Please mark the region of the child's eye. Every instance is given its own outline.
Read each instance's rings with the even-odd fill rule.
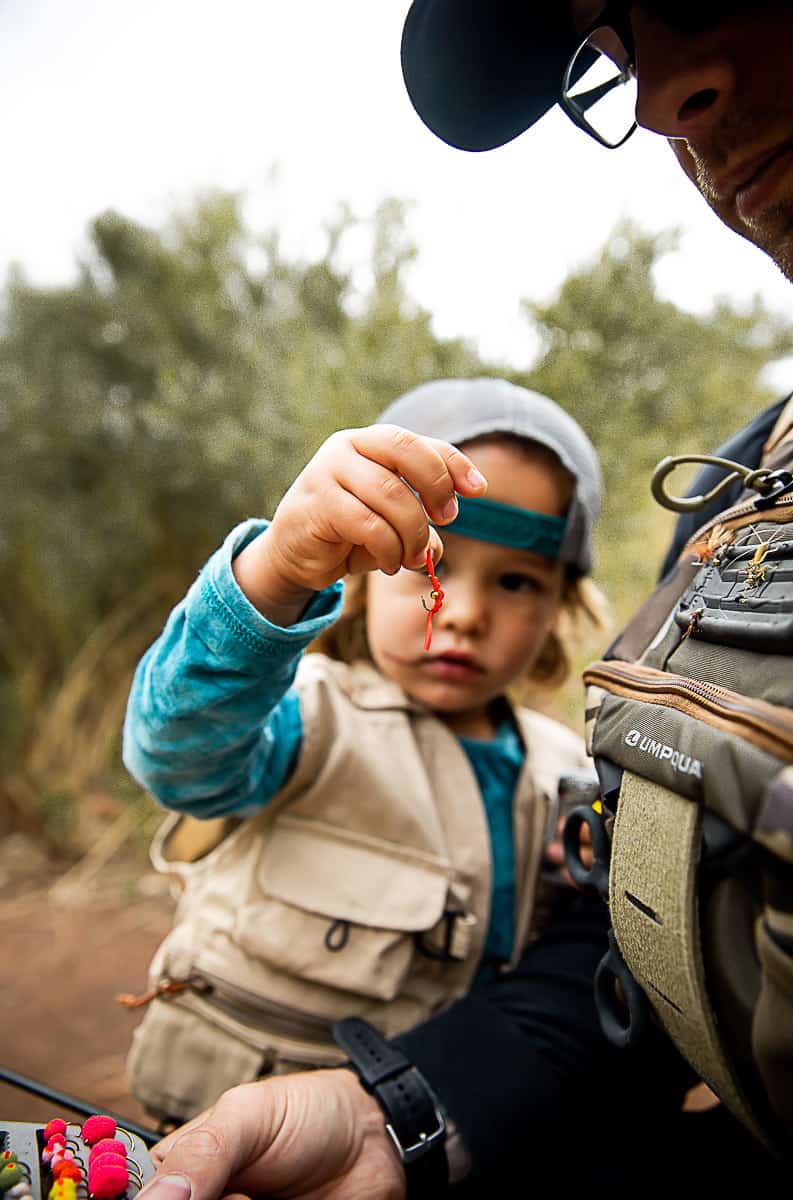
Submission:
[[[532,576],[515,572],[502,574],[499,581],[501,588],[509,592],[522,593],[528,593],[542,590],[540,582]]]

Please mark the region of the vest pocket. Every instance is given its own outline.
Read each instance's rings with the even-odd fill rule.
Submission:
[[[396,998],[415,954],[415,936],[431,931],[443,918],[449,891],[450,865],[441,860],[411,853],[403,847],[285,814],[277,819],[264,844],[257,865],[254,893],[238,909],[232,936],[240,950],[291,976],[387,1002]]]
[[[151,1116],[160,1121],[185,1121],[210,1105],[228,1088],[258,1078],[268,1067],[266,1055],[193,1012],[167,1002],[158,1001],[153,1004],[135,1031],[127,1061],[127,1078],[130,1089]]]

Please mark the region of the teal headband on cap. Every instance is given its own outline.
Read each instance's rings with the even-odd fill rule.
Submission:
[[[441,533],[448,531],[468,537],[538,554],[554,560],[559,558],[567,522],[565,517],[549,515],[483,498],[468,498],[458,497],[459,513],[453,522],[439,528]]]

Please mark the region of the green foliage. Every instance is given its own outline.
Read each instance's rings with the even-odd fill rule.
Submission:
[[[232,525],[249,515],[268,515],[303,464],[332,429],[366,423],[400,392],[427,379],[497,373],[548,393],[576,414],[601,452],[608,496],[601,531],[601,583],[624,614],[653,581],[668,527],[649,501],[648,480],[654,462],[669,451],[709,450],[770,398],[757,381],[761,366],[790,349],[791,335],[757,303],[744,314],[722,301],[708,317],[691,316],[657,297],[652,268],[674,239],[651,237],[625,225],[617,229],[597,261],[572,273],[549,305],[526,304],[527,315],[542,338],[543,352],[528,378],[481,360],[470,344],[436,339],[429,314],[410,300],[403,278],[417,251],[406,236],[402,204],[386,200],[368,225],[371,255],[353,272],[344,266],[347,241],[362,229],[343,209],[328,225],[324,253],[305,261],[285,256],[276,229],[257,237],[245,228],[236,196],[210,195],[157,231],[107,212],[90,227],[90,248],[71,287],[35,288],[17,272],[5,287],[0,338],[0,571],[0,805],[67,837],[69,800],[117,766],[119,730],[134,664],[202,563]],[[577,715],[581,700],[575,682],[560,702]]]
[[[650,498],[649,483],[653,467],[665,454],[708,453],[775,397],[757,378],[769,361],[792,352],[793,330],[755,300],[749,311],[740,311],[723,299],[705,316],[690,314],[658,296],[652,272],[657,261],[678,244],[676,234],[649,235],[624,222],[618,226],[596,260],[569,275],[551,304],[524,303],[544,348],[530,376],[530,384],[565,406],[590,434],[601,456],[605,486],[605,506],[599,532],[599,573],[623,618],[653,583],[673,521]],[[686,477],[675,473],[673,487],[685,490]]]
[[[44,836],[55,846],[61,845],[69,836],[74,826],[76,818],[76,800],[74,796],[58,792],[46,792],[39,798],[39,815]]]
[[[356,224],[344,211],[328,228],[325,253],[313,261],[292,261],[282,253],[276,230],[258,238],[244,228],[237,197],[213,194],[157,231],[107,212],[90,227],[90,249],[73,286],[52,290],[33,287],[17,272],[6,286],[0,354],[0,426],[4,451],[0,481],[0,571],[0,755],[15,765],[13,789],[0,778],[0,791],[30,812],[40,791],[79,787],[112,753],[134,664],[202,563],[233,524],[250,515],[269,515],[288,484],[324,438],[335,428],[367,423],[396,393],[441,374],[471,374],[482,367],[473,350],[461,341],[439,341],[432,333],[429,315],[409,302],[401,277],[416,252],[404,236],[401,204],[386,201],[371,221],[372,252],[366,288],[356,287],[340,265],[344,242]]]

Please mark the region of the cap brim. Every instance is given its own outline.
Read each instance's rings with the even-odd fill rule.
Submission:
[[[481,151],[501,146],[525,131],[558,100],[563,72],[578,43],[568,4],[553,0],[540,4],[533,0],[414,0],[404,24],[401,52],[403,76],[412,103],[425,124],[446,143],[462,150]]]

